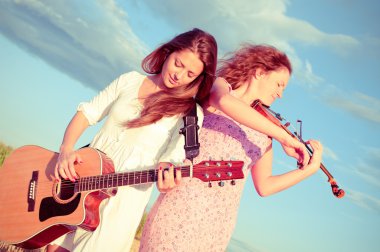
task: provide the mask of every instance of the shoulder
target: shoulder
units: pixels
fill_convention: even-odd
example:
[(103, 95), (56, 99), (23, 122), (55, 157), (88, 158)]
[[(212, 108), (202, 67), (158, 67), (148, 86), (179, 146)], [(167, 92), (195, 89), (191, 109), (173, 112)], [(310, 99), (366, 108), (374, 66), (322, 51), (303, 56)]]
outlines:
[(232, 95), (232, 90), (231, 86), (224, 78), (218, 77), (214, 82), (213, 86), (212, 87), (208, 101), (204, 104), (204, 108), (206, 111), (206, 113), (213, 113), (217, 110), (220, 110), (222, 103)]
[(114, 85), (116, 85), (116, 89), (121, 91), (122, 90), (131, 88), (135, 88), (142, 83), (146, 76), (136, 71), (130, 71), (132, 72), (127, 72), (122, 74), (114, 81)]
[(231, 92), (232, 88), (230, 84), (223, 78), (221, 77), (217, 77), (214, 82), (213, 88), (214, 88), (220, 91), (221, 90), (228, 93)]
[(122, 73), (119, 77), (120, 80), (131, 82), (132, 81), (140, 80), (146, 77), (146, 75), (144, 75), (136, 71), (130, 71), (132, 72), (127, 72), (123, 74)]
[(231, 85), (223, 78), (219, 77), (214, 81), (210, 94), (211, 99), (220, 99), (222, 96), (227, 95), (231, 93), (232, 89)]

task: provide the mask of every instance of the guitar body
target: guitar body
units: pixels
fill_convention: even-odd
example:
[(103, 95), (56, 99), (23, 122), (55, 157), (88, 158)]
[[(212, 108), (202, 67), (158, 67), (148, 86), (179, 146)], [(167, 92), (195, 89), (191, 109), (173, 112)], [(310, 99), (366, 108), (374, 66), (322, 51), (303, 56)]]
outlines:
[[(78, 225), (87, 230), (95, 230), (99, 223), (99, 206), (102, 200), (113, 194), (105, 190), (98, 190), (76, 193), (73, 189), (62, 192), (55, 191), (57, 182), (54, 176), (54, 168), (59, 154), (37, 146), (29, 145), (14, 150), (0, 169), (0, 240), (27, 249), (33, 249), (43, 247), (62, 235), (75, 230)], [(81, 177), (94, 176), (103, 174), (114, 173), (113, 162), (104, 154), (92, 148), (83, 148), (78, 151), (84, 162), (80, 164), (75, 164), (76, 173)], [(60, 194), (61, 199), (57, 201), (53, 194)]]
[[(158, 169), (141, 170), (119, 173), (114, 173), (113, 162), (104, 153), (92, 148), (82, 148), (77, 151), (84, 162), (75, 165), (75, 169), (80, 178), (74, 182), (66, 180), (57, 181), (54, 176), (54, 170), (59, 154), (37, 146), (29, 145), (14, 150), (0, 169), (0, 240), (27, 249), (34, 249), (42, 247), (48, 244), (64, 234), (75, 230), (78, 226), (89, 231), (95, 230), (100, 223), (99, 204), (105, 199), (116, 194), (117, 188), (121, 186), (133, 185), (156, 182), (158, 177)], [(231, 184), (234, 185), (234, 180), (244, 178), (243, 169), (244, 161), (215, 161), (207, 160), (192, 166), (180, 166), (174, 169), (180, 169), (183, 177), (195, 177), (205, 182), (218, 181), (218, 185), (223, 187), (225, 181), (231, 180)]]

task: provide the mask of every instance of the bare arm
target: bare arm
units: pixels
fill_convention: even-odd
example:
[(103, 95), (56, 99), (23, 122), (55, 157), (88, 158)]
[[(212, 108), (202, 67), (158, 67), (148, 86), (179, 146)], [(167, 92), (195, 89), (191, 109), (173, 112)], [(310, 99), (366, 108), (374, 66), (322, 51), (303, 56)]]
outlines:
[(60, 152), (55, 169), (55, 177), (59, 180), (59, 173), (64, 179), (68, 178), (73, 181), (77, 176), (74, 167), (74, 162), (82, 162), (81, 157), (74, 151), (75, 144), (79, 138), (85, 130), (89, 125), (89, 122), (82, 112), (78, 111), (74, 116), (67, 127), (64, 136), (62, 143), (60, 147)]
[(257, 111), (244, 102), (233, 96), (229, 93), (229, 89), (224, 80), (220, 78), (217, 78), (210, 93), (209, 105), (221, 111), (236, 121), (250, 128), (272, 137), (282, 144), (285, 147), (289, 147), (295, 151), (287, 151), (287, 154), (295, 158), (304, 165), (308, 164), (309, 156), (304, 145), (291, 136), (278, 126), (271, 122)]
[(322, 157), (322, 153), (323, 149), (322, 145), (317, 141), (308, 141), (312, 147), (314, 152), (309, 164), (308, 164), (301, 169), (296, 169), (283, 174), (272, 176), (272, 167), (273, 151), (271, 147), (256, 163), (252, 168), (251, 173), (252, 179), (256, 190), (260, 196), (268, 196), (276, 193), (286, 189), (296, 184), (315, 173), (319, 169)]

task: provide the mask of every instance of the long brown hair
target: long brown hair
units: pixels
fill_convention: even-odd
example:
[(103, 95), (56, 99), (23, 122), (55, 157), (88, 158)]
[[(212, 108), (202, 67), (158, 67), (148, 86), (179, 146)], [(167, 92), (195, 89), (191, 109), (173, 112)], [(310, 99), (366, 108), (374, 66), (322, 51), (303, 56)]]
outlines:
[(217, 71), (217, 76), (222, 77), (232, 86), (232, 90), (238, 88), (242, 83), (249, 82), (256, 75), (256, 70), (260, 68), (266, 72), (280, 70), (278, 69), (286, 67), (291, 75), (292, 69), (291, 64), (286, 54), (272, 46), (266, 45), (262, 45), (244, 44), (242, 47), (233, 53), (229, 54), (227, 58), (220, 60), (220, 66)]
[(194, 106), (196, 102), (203, 103), (207, 98), (215, 78), (216, 67), (217, 63), (217, 43), (213, 36), (206, 32), (196, 28), (178, 35), (168, 42), (160, 46), (146, 57), (142, 62), (142, 67), (146, 73), (153, 74), (160, 74), (164, 63), (171, 53), (187, 49), (198, 55), (199, 59), (204, 63), (204, 68), (201, 74), (193, 81), (187, 85), (168, 89), (162, 90), (149, 96), (144, 102), (144, 107), (139, 118), (137, 118), (126, 123), (126, 126), (132, 128), (147, 125), (155, 122), (164, 117), (170, 117), (175, 115), (186, 114)]

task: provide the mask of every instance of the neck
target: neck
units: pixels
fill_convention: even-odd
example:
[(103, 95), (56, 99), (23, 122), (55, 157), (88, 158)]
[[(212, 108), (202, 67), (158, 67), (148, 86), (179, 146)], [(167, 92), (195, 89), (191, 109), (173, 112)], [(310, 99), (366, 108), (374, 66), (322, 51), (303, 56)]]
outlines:
[(148, 76), (143, 83), (139, 91), (139, 99), (141, 103), (144, 103), (144, 100), (150, 96), (151, 95), (160, 91), (161, 89), (159, 84), (160, 80), (160, 76), (158, 75), (150, 75), (152, 76)]
[(152, 93), (155, 92), (157, 92), (163, 90), (165, 86), (164, 85), (163, 81), (162, 76), (161, 74), (156, 74), (149, 77), (150, 81), (151, 79), (152, 85)]

